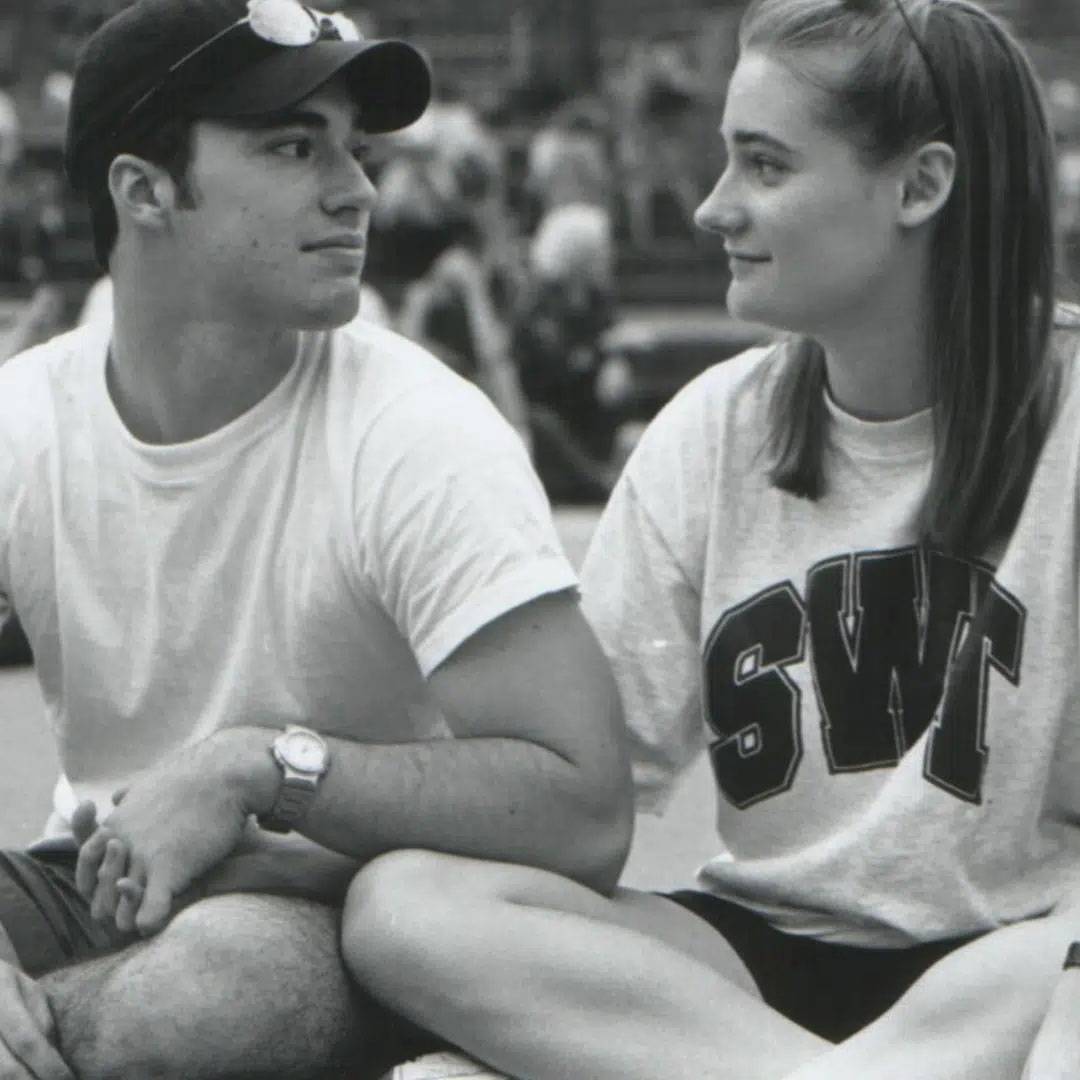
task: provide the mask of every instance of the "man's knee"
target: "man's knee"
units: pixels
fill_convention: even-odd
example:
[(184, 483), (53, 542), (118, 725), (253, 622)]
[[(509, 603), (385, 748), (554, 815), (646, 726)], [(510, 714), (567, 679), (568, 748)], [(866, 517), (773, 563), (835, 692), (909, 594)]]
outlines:
[(181, 964), (186, 960), (196, 966), (208, 962), (218, 966), (226, 962), (242, 970), (266, 965), (269, 956), (287, 957), (298, 951), (312, 960), (339, 962), (338, 947), (338, 916), (328, 907), (314, 902), (250, 894), (233, 894), (207, 899), (191, 905), (177, 915), (157, 940), (162, 950), (167, 951)]
[(183, 1032), (216, 1030), (227, 1018), (236, 1004), (246, 1002), (254, 1009), (270, 1009), (273, 998), (266, 990), (283, 971), (306, 970), (312, 985), (321, 985), (324, 1015), (347, 1012), (348, 986), (338, 947), (338, 923), (333, 913), (319, 905), (262, 896), (230, 895), (195, 903), (176, 916), (163, 932), (124, 956), (100, 991), (102, 999), (114, 1007), (106, 1011), (115, 1023)]
[(286, 1063), (282, 1075), (294, 1075), (297, 1064), (289, 1058), (296, 1047), (316, 1047), (336, 1060), (355, 1049), (354, 997), (339, 956), (337, 917), (322, 905), (271, 897), (238, 894), (208, 899), (184, 909), (161, 934), (142, 945), (100, 963), (57, 973), (48, 988), (58, 1020), (62, 1045), (83, 1076), (117, 1076), (120, 1062), (130, 1075), (198, 1078), (226, 1065), (266, 1057)]

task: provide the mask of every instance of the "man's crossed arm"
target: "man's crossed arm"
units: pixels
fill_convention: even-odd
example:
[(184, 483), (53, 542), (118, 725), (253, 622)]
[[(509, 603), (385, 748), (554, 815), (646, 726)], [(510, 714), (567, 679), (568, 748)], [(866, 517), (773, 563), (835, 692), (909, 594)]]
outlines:
[[(617, 693), (606, 661), (572, 597), (562, 593), (525, 604), (478, 631), (429, 676), (430, 691), (454, 737), (422, 742), (372, 744), (330, 737), (332, 763), (301, 830), (317, 844), (361, 862), (395, 848), (423, 848), (540, 866), (606, 891), (614, 885), (626, 856), (632, 821), (630, 787)], [(139, 778), (81, 849), (77, 880), (100, 916), (118, 915), (122, 926), (150, 933), (164, 925), (177, 899), (222, 863), (240, 845), (249, 816), (270, 810), (282, 777), (268, 750), (273, 731), (262, 727), (228, 728), (175, 755)]]

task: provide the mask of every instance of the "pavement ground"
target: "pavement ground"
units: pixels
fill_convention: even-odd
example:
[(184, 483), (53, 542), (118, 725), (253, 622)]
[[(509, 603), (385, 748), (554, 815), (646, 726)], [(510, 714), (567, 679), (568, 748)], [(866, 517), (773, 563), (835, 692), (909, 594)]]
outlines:
[[(21, 847), (37, 837), (46, 817), (58, 768), (52, 737), (47, 728), (35, 676), (31, 668), (0, 669), (0, 723), (4, 734), (0, 741), (0, 847)], [(657, 889), (691, 886), (694, 871), (713, 851), (715, 792), (707, 760), (702, 759), (688, 772), (663, 818), (639, 816), (631, 855), (623, 882), (640, 888)], [(579, 566), (597, 517), (597, 510), (590, 507), (557, 508), (556, 522), (571, 560)]]

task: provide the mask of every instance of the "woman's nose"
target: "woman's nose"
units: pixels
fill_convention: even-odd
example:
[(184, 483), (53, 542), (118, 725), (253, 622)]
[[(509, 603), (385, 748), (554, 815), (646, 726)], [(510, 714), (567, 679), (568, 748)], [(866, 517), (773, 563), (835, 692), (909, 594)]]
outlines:
[(727, 184), (726, 173), (720, 176), (712, 190), (695, 212), (694, 219), (695, 225), (704, 231), (726, 235), (738, 232), (745, 222), (745, 211), (733, 200)]

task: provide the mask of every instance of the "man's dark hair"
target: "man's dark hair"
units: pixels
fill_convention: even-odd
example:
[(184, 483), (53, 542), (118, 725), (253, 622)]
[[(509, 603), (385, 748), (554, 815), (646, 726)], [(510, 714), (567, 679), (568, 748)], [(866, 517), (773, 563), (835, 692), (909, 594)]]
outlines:
[[(189, 181), (188, 170), (191, 160), (193, 118), (176, 114), (164, 120), (150, 132), (134, 141), (125, 150), (165, 169), (178, 187), (181, 206), (192, 208), (195, 204), (194, 192)], [(96, 175), (87, 192), (95, 253), (100, 266), (106, 271), (118, 232), (118, 221), (108, 184), (108, 168)]]
[(352, 34), (350, 25), (327, 18), (315, 27), (297, 6), (310, 40), (299, 49), (255, 29), (243, 0), (136, 0), (102, 25), (86, 42), (76, 66), (65, 140), (65, 168), (73, 187), (87, 197), (91, 211), (96, 254), (104, 267), (114, 247), (118, 226), (108, 187), (108, 172), (117, 155), (130, 152), (165, 168), (181, 188), (181, 197), (190, 203), (193, 194), (185, 181), (189, 171), (191, 118), (236, 119), (270, 114), (301, 100), (340, 72), (347, 73), (353, 97), (364, 112), (366, 131), (377, 134), (405, 127), (421, 116), (430, 98), (431, 74), (425, 58), (407, 42), (366, 40)]

